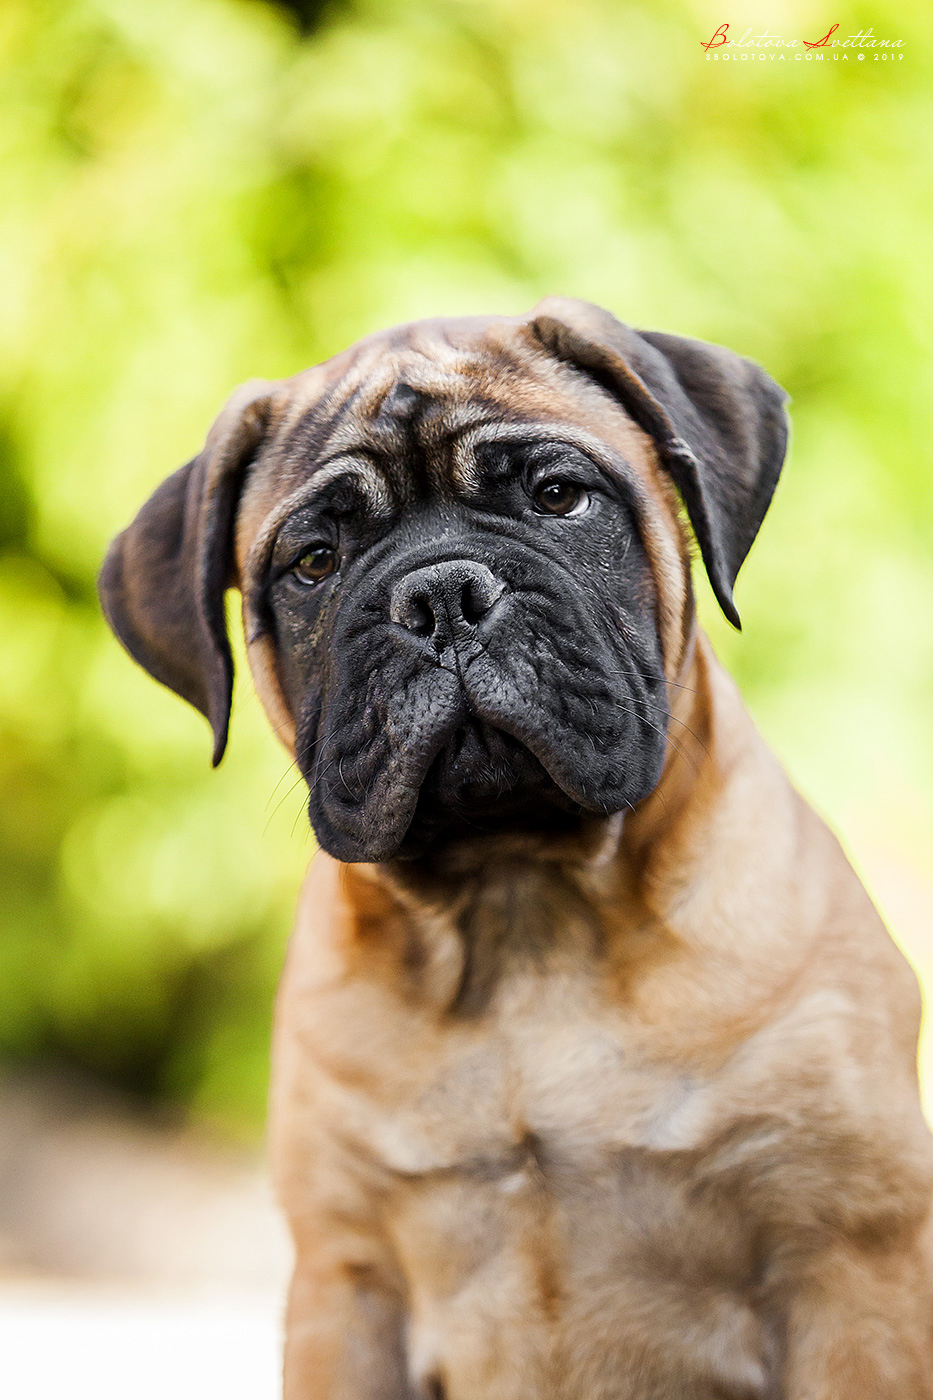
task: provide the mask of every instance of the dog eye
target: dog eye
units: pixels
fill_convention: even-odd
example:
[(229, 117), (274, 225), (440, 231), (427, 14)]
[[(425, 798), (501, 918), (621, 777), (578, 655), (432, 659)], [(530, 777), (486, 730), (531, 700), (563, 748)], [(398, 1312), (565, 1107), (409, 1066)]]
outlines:
[(292, 568), (291, 572), (302, 582), (308, 584), (315, 584), (336, 571), (338, 564), (338, 556), (335, 550), (325, 545), (315, 545), (305, 552)]
[(538, 486), (532, 496), (536, 509), (543, 513), (562, 516), (580, 512), (585, 509), (589, 498), (583, 487), (573, 482), (560, 479), (550, 479)]

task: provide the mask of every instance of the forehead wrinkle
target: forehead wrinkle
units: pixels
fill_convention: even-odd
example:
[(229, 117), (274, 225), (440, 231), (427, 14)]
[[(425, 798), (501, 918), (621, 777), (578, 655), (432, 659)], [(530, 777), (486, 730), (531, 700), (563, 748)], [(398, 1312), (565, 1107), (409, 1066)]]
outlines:
[(303, 471), (320, 463), (330, 442), (349, 408), (350, 398), (344, 398), (335, 403), (335, 393), (325, 395), (311, 406), (303, 406), (288, 425), (286, 430), (277, 443), (278, 452), (293, 476), (301, 475)]
[(399, 350), (390, 350), (383, 344), (375, 345), (353, 365), (341, 382), (347, 385), (347, 399), (352, 393), (356, 398), (361, 418), (376, 418), (387, 396), (397, 384), (402, 383), (428, 399), (439, 398), (458, 387), (463, 389), (469, 385), (468, 371), (478, 363), (476, 355), (457, 350), (446, 342), (433, 339), (422, 341), (417, 341)]
[(477, 488), (479, 484), (476, 460), (476, 449), (488, 443), (522, 441), (563, 443), (577, 448), (607, 470), (618, 474), (621, 465), (621, 474), (642, 508), (648, 510), (649, 499), (641, 479), (622, 454), (607, 449), (607, 445), (598, 437), (563, 421), (556, 422), (498, 422), (488, 425), (479, 425), (474, 431), (465, 433), (455, 445), (455, 469), (460, 480)]
[(484, 443), (513, 439), (524, 425), (503, 422), (500, 418), (490, 419), (486, 418), (474, 423), (466, 423), (462, 431), (453, 438), (451, 460), (451, 474), (454, 487), (468, 493), (478, 492), (482, 485), (475, 448)]
[(467, 399), (450, 399), (439, 396), (432, 400), (427, 400), (417, 428), (425, 446), (435, 446), (452, 440), (487, 423), (491, 424), (498, 420), (490, 415), (500, 412), (494, 405), (473, 395)]
[[(430, 333), (424, 334), (415, 326), (409, 344), (399, 358), (399, 364), (404, 367), (404, 374), (415, 373), (424, 378), (423, 388), (439, 387), (461, 376), (471, 368), (483, 362), (483, 357), (476, 348), (457, 346), (445, 337)], [(414, 388), (420, 387), (409, 380)]]
[(377, 456), (394, 446), (392, 442), (387, 443), (387, 439), (394, 439), (398, 434), (377, 429), (375, 425), (355, 419), (351, 422), (338, 422), (324, 444), (324, 460), (327, 464), (333, 459), (360, 453), (371, 456)]
[(393, 501), (388, 482), (372, 461), (341, 454), (332, 460), (327, 461), (318, 467), (308, 484), (309, 495), (316, 495), (326, 486), (345, 476), (353, 479), (375, 514), (383, 517), (392, 513)]
[(352, 478), (360, 488), (374, 514), (383, 520), (392, 515), (394, 505), (388, 484), (372, 463), (355, 460), (337, 459), (327, 463), (297, 487), (277, 505), (264, 522), (247, 555), (246, 572), (251, 579), (262, 568), (279, 532), (288, 519), (300, 510), (314, 503), (325, 487), (345, 477)]
[(484, 366), (477, 354), (457, 349), (442, 341), (430, 340), (423, 346), (417, 343), (396, 358), (393, 365), (394, 378), (419, 394), (425, 400), (416, 418), (426, 441), (435, 440), (438, 424), (461, 409), (468, 413), (476, 411), (469, 401), (475, 399), (478, 373)]
[(434, 460), (437, 475), (436, 484), (453, 491), (478, 488), (479, 482), (471, 475), (469, 461), (461, 451), (461, 442), (464, 436), (473, 434), (484, 425), (492, 429), (498, 420), (490, 415), (495, 411), (493, 406), (473, 399), (454, 403), (449, 400), (430, 404), (416, 426), (420, 449)]
[[(444, 448), (450, 439), (489, 419), (490, 404), (477, 401), (473, 382), (459, 372), (465, 357), (450, 353), (451, 371), (438, 366), (436, 357), (411, 352), (396, 357), (355, 387), (352, 412), (335, 415), (333, 425), (323, 445), (325, 460), (346, 453), (364, 454), (380, 458), (401, 499), (409, 496), (412, 483), (403, 467), (414, 452), (435, 453)], [(382, 412), (384, 402), (400, 383), (416, 392), (422, 401), (414, 414), (397, 417)]]
[[(344, 454), (363, 454), (382, 459), (387, 470), (392, 459), (403, 459), (419, 444), (421, 420), (426, 411), (430, 418), (430, 405), (426, 403), (418, 407), (413, 414), (396, 415), (383, 413), (383, 405), (394, 389), (403, 384), (421, 394), (425, 391), (410, 382), (406, 364), (394, 361), (384, 366), (382, 374), (374, 375), (357, 386), (353, 400), (354, 414), (344, 414), (336, 418), (325, 444), (327, 457)], [(406, 483), (397, 482), (399, 494), (406, 495)]]
[(393, 381), (391, 366), (385, 364), (381, 374), (372, 375), (373, 364), (385, 359), (385, 351), (382, 347), (372, 346), (360, 351), (340, 377), (327, 385), (310, 403), (299, 394), (293, 410), (283, 421), (282, 427), (286, 448), (307, 449), (317, 438), (319, 455), (328, 450), (328, 456), (356, 450), (373, 451), (373, 447), (363, 435), (354, 440), (353, 427), (362, 428), (378, 402), (384, 398)]

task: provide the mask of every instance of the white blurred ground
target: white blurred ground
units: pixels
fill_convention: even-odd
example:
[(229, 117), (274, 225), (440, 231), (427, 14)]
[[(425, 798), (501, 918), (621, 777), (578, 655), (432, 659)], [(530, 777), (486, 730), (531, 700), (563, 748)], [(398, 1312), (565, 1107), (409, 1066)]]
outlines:
[(279, 1307), (269, 1299), (126, 1298), (73, 1291), (60, 1294), (15, 1290), (0, 1294), (0, 1393), (9, 1400), (168, 1400), (275, 1400), (280, 1395)]
[(275, 1400), (279, 1393), (281, 1315), (289, 1263), (287, 1240), (261, 1164), (177, 1129), (140, 1122), (124, 1105), (73, 1082), (10, 1080), (0, 1086), (0, 1397), (9, 1400), (214, 1400)]

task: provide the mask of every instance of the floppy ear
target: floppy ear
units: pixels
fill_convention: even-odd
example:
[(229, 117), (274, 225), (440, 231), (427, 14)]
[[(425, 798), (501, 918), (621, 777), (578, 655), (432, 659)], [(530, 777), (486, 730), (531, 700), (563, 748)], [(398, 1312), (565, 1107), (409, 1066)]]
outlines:
[(111, 544), (97, 584), (106, 621), (127, 650), (151, 675), (195, 706), (209, 719), (214, 735), (213, 764), (218, 765), (226, 745), (233, 680), (233, 663), (225, 625), (224, 592), (231, 580), (233, 523), (245, 471), (264, 439), (274, 384), (257, 380), (242, 386), (227, 403), (211, 429), (203, 452), (164, 481), (130, 524)]
[(553, 297), (540, 302), (531, 314), (531, 326), (539, 341), (554, 355), (579, 367), (609, 391), (656, 442), (661, 462), (683, 498), (714, 592), (727, 619), (741, 627), (731, 589), (755, 538), (771, 500), (785, 456), (788, 437), (785, 392), (756, 364), (718, 346), (663, 333), (635, 331), (602, 309), (582, 301)]

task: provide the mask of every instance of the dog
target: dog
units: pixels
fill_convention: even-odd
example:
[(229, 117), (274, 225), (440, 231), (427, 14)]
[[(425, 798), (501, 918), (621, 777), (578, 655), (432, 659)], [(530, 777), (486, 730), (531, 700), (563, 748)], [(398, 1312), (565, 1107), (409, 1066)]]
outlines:
[(786, 396), (759, 366), (713, 344), (632, 329), (588, 303), (549, 297), (526, 316), (422, 321), (380, 333), (292, 379), (249, 383), (223, 408), (200, 455), (166, 480), (110, 549), (99, 583), (106, 617), (131, 656), (210, 719), (216, 764), (225, 744), (233, 678), (223, 592), (240, 589), (250, 670), (269, 719), (307, 781), (317, 842), (276, 1007), (271, 1114), (272, 1164), (297, 1251), (286, 1321), (286, 1400), (929, 1400), (933, 1395), (933, 1151), (916, 1084), (919, 989), (832, 834), (790, 785), (696, 622), (687, 520), (721, 610), (738, 626), (732, 587), (766, 512), (786, 455)]

